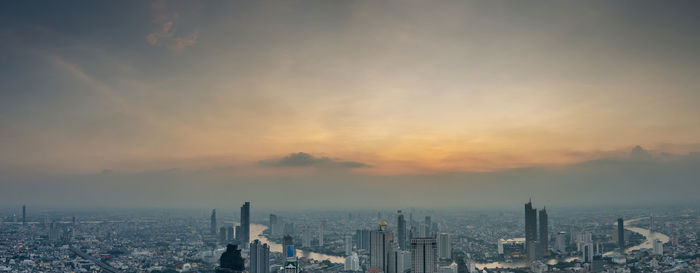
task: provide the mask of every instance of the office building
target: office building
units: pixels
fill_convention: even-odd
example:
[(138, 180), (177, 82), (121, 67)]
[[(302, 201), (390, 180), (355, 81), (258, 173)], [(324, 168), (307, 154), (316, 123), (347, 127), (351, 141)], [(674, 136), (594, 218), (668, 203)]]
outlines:
[(286, 259), (296, 259), (296, 255), (294, 242), (293, 241), (293, 237), (289, 235), (285, 235), (283, 239), (283, 257)]
[(378, 271), (388, 272), (388, 257), (389, 251), (391, 247), (392, 236), (391, 232), (387, 230), (387, 223), (383, 221), (379, 223), (379, 228), (370, 232), (370, 268)]
[(624, 226), (624, 222), (622, 218), (618, 218), (617, 223), (617, 230), (618, 248), (619, 246), (621, 252), (624, 252), (625, 246)]
[(217, 210), (213, 209), (211, 214), (210, 227), (210, 234), (215, 236), (217, 233), (217, 224), (216, 215), (216, 211)]
[(437, 244), (435, 238), (431, 237), (425, 238), (413, 238), (411, 241), (411, 261), (412, 259), (411, 273), (432, 273), (436, 272), (437, 266)]
[(352, 254), (346, 257), (345, 260), (344, 271), (362, 271), (361, 266), (360, 268), (359, 258), (357, 254), (358, 253), (352, 253)]
[(529, 259), (531, 260), (535, 259), (536, 255), (537, 233), (537, 210), (533, 208), (531, 200), (525, 204), (525, 248)]
[(319, 228), (319, 235), (318, 239), (319, 243), (319, 247), (323, 247), (324, 245), (324, 233), (326, 224), (326, 220), (322, 220), (322, 221)]
[(543, 257), (547, 256), (549, 251), (548, 246), (549, 242), (548, 227), (548, 217), (546, 207), (543, 207), (543, 209), (539, 211), (539, 226), (538, 253), (538, 257)]
[(370, 230), (356, 230), (356, 235), (357, 249), (369, 250), (370, 246)]
[(278, 231), (276, 230), (277, 226), (278, 219), (277, 215), (273, 214), (270, 214), (269, 217), (269, 227), (270, 235), (274, 236), (278, 234), (277, 233)]
[(308, 226), (304, 226), (303, 230), (302, 239), (302, 247), (307, 248), (311, 247), (311, 235), (310, 230)]
[(352, 236), (350, 235), (345, 235), (344, 240), (344, 244), (345, 252), (346, 256), (352, 255), (351, 254), (353, 249), (352, 240)]
[(400, 249), (404, 250), (408, 249), (406, 247), (406, 240), (407, 236), (406, 231), (406, 223), (405, 218), (401, 211), (401, 210), (398, 211), (397, 222), (397, 237), (398, 244)]
[(250, 240), (250, 202), (245, 202), (243, 206), (241, 207), (240, 211), (240, 217), (241, 219), (240, 224), (241, 228), (240, 233), (241, 237), (237, 237), (237, 240), (244, 246), (249, 244)]
[(653, 254), (656, 255), (663, 255), (663, 244), (661, 240), (657, 239), (656, 238), (653, 242)]
[(250, 245), (249, 252), (249, 273), (270, 273), (270, 247), (266, 244), (262, 244), (259, 240), (255, 239)]
[(441, 259), (447, 259), (451, 258), (451, 243), (449, 234), (445, 233), (440, 233), (438, 237), (438, 250), (439, 248), (438, 257)]

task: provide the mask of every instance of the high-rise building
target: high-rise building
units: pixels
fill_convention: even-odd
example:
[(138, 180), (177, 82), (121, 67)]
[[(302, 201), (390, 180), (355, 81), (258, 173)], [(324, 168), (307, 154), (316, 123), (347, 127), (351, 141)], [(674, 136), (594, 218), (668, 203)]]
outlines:
[(22, 208), (22, 221), (23, 225), (26, 225), (26, 205), (23, 205)]
[(370, 246), (370, 230), (358, 230), (356, 232), (357, 249), (369, 250)]
[(219, 228), (219, 242), (223, 244), (227, 243), (227, 236), (226, 227), (223, 226)]
[(58, 223), (54, 221), (50, 224), (48, 237), (49, 241), (54, 242), (58, 241), (60, 238), (60, 232), (59, 228)]
[(661, 240), (657, 239), (656, 238), (653, 242), (653, 254), (656, 255), (663, 255), (663, 244)]
[(422, 236), (427, 237), (433, 237), (431, 228), (432, 226), (431, 216), (425, 216), (425, 230)]
[(542, 207), (544, 208), (539, 212), (539, 238), (538, 257), (545, 257), (549, 251), (548, 246), (549, 241), (548, 228), (548, 217), (546, 207)]
[(294, 244), (293, 237), (289, 235), (285, 235), (283, 238), (283, 255), (285, 259), (296, 259), (295, 245)]
[(624, 252), (625, 246), (624, 226), (624, 223), (623, 218), (618, 218), (617, 223), (617, 230), (618, 244), (618, 248), (619, 246), (621, 252)]
[(217, 210), (213, 209), (211, 214), (210, 227), (210, 234), (212, 235), (216, 235), (217, 233), (217, 226), (216, 211)]
[(411, 261), (412, 259), (411, 273), (435, 273), (437, 268), (437, 244), (435, 238), (431, 237), (425, 238), (413, 238), (411, 241)]
[(531, 200), (525, 204), (525, 226), (526, 252), (528, 256), (528, 259), (532, 260), (535, 259), (536, 253), (537, 231), (537, 210), (533, 208)]
[(383, 221), (379, 223), (379, 228), (370, 232), (370, 268), (384, 272), (388, 272), (388, 259), (389, 249), (391, 248), (390, 244), (392, 240), (392, 236), (391, 232), (387, 230), (387, 223)]
[(230, 242), (234, 241), (235, 237), (234, 236), (234, 228), (233, 226), (230, 226), (226, 227), (226, 241), (229, 242)]
[(319, 228), (319, 235), (318, 239), (319, 243), (319, 247), (323, 247), (324, 245), (324, 233), (326, 224), (326, 220), (322, 220), (322, 221)]
[(398, 211), (397, 222), (397, 230), (398, 244), (400, 249), (405, 250), (406, 250), (406, 222), (403, 214), (402, 214), (401, 210)]
[(359, 258), (357, 254), (358, 253), (352, 253), (352, 254), (346, 257), (345, 260), (344, 271), (362, 271), (362, 270), (359, 263)]
[(241, 237), (239, 238), (237, 237), (238, 241), (243, 245), (247, 245), (250, 241), (250, 202), (245, 202), (243, 206), (241, 207), (241, 211), (240, 216), (241, 220), (240, 224), (241, 228), (240, 234), (241, 232)]
[(584, 262), (585, 263), (590, 263), (593, 261), (594, 251), (594, 246), (592, 243), (588, 243), (584, 245), (583, 244), (582, 255), (582, 259)]
[(564, 253), (566, 252), (567, 242), (566, 243), (567, 238), (567, 234), (564, 232), (559, 232), (556, 237), (556, 241), (555, 242), (556, 246), (556, 250), (560, 253)]
[(451, 244), (449, 234), (445, 233), (440, 233), (438, 237), (439, 258), (445, 259), (450, 258), (451, 258)]
[(283, 234), (286, 235), (290, 235), (294, 236), (295, 232), (294, 225), (294, 223), (285, 223), (284, 226), (284, 230)]
[(394, 272), (388, 272), (391, 273), (405, 273), (411, 269), (411, 251), (405, 250), (396, 249), (392, 252), (393, 258), (389, 260), (391, 260), (393, 264), (392, 268)]
[(270, 253), (270, 247), (266, 244), (262, 244), (259, 240), (255, 239), (250, 245), (249, 252), (249, 273), (270, 273), (270, 261), (269, 257)]
[(304, 226), (302, 237), (302, 247), (307, 248), (311, 247), (311, 235), (310, 230), (308, 226)]
[(345, 252), (346, 256), (349, 256), (352, 252), (353, 247), (352, 242), (352, 236), (350, 235), (345, 235), (344, 240), (344, 244)]
[(238, 241), (239, 244), (241, 242), (242, 234), (242, 230), (240, 225), (236, 225), (234, 229), (235, 236), (234, 240)]
[(278, 220), (277, 215), (273, 214), (270, 214), (269, 217), (269, 225), (270, 235), (274, 236), (278, 233), (277, 232), (275, 229), (277, 225)]

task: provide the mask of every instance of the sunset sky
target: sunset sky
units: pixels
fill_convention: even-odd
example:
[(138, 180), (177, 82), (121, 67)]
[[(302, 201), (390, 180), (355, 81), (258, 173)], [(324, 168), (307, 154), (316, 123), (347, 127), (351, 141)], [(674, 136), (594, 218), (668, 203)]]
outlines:
[[(138, 205), (214, 205), (230, 203), (229, 197), (254, 200), (272, 207), (284, 192), (309, 197), (298, 206), (335, 201), (344, 206), (356, 205), (357, 199), (386, 197), (369, 205), (408, 206), (411, 198), (427, 191), (438, 200), (414, 205), (470, 206), (469, 198), (479, 205), (489, 205), (493, 197), (503, 194), (517, 203), (530, 197), (553, 203), (575, 202), (634, 203), (657, 197), (659, 202), (698, 202), (700, 175), (700, 3), (696, 1), (537, 1), (110, 1), (21, 1), (0, 3), (0, 187), (0, 205), (22, 202), (64, 205), (104, 202), (107, 206), (123, 206), (127, 197)], [(638, 191), (617, 201), (610, 189)], [(352, 189), (354, 200), (332, 193)], [(587, 188), (592, 196), (570, 193)], [(110, 192), (106, 200), (93, 196)]]

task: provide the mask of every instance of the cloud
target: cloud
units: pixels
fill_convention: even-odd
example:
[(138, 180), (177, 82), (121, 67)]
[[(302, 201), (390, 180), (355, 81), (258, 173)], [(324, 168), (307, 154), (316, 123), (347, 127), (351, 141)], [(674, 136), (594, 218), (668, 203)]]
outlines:
[(146, 36), (146, 40), (151, 46), (158, 47), (165, 47), (176, 53), (181, 53), (187, 48), (197, 44), (198, 32), (194, 31), (185, 36), (179, 35), (178, 34), (175, 28), (175, 23), (179, 16), (178, 13), (168, 11), (165, 1), (154, 1), (151, 6), (154, 14), (153, 22), (157, 25), (157, 28)]
[(290, 154), (282, 158), (262, 160), (258, 162), (259, 165), (269, 167), (304, 167), (327, 168), (340, 168), (347, 169), (371, 167), (368, 165), (360, 162), (350, 161), (341, 161), (325, 157), (315, 157), (309, 154), (301, 152)]

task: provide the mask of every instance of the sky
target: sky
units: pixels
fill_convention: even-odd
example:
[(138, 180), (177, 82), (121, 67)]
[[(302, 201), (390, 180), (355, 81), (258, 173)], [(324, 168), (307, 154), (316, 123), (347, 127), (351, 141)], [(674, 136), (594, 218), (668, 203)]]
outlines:
[(0, 205), (28, 203), (52, 206), (223, 206), (248, 199), (262, 207), (371, 207), (434, 206), (438, 207), (507, 206), (521, 204), (529, 198), (552, 205), (612, 205), (698, 203), (700, 194), (700, 26), (700, 3), (694, 1), (481, 1), (24, 1), (0, 3), (0, 183)]

